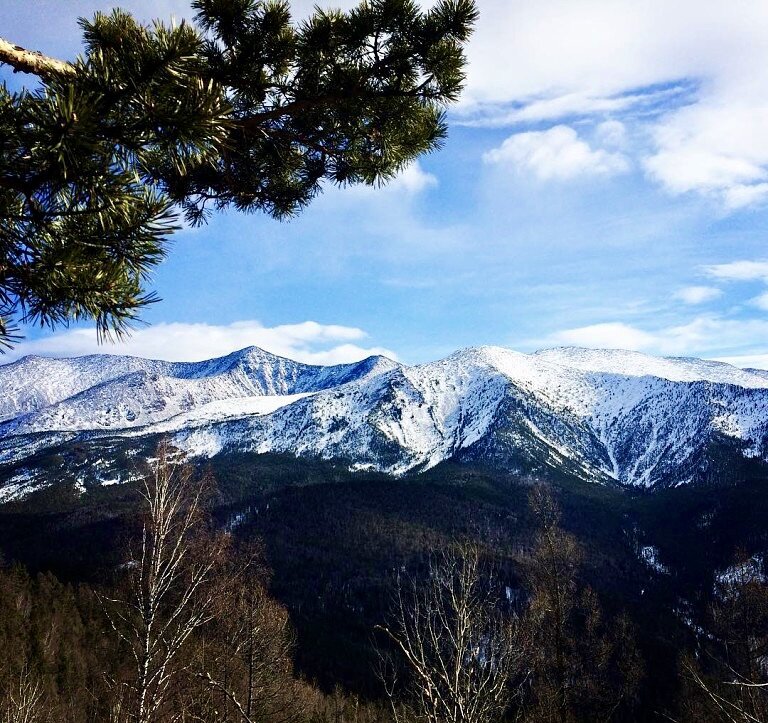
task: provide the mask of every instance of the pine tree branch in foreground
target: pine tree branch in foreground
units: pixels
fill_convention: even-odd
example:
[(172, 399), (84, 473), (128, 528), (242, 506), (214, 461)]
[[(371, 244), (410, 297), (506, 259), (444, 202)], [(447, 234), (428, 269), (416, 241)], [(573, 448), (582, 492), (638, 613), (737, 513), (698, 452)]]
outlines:
[(41, 86), (15, 94), (0, 85), (0, 346), (12, 344), (15, 321), (54, 327), (93, 318), (102, 337), (126, 332), (153, 297), (145, 289), (152, 271), (165, 256), (168, 236), (179, 228), (182, 214), (188, 224), (203, 224), (213, 212), (230, 208), (285, 219), (298, 213), (328, 185), (381, 185), (394, 177), (416, 158), (440, 148), (446, 136), (445, 107), (457, 100), (464, 82), (465, 47), (478, 13), (472, 0), (441, 0), (425, 11), (413, 0), (374, 0), (346, 12), (318, 10), (300, 24), (292, 21), (287, 3), (252, 0), (195, 0), (193, 23), (140, 25), (129, 13), (118, 10), (81, 21), (85, 53), (71, 64), (0, 40), (0, 64), (37, 76)]

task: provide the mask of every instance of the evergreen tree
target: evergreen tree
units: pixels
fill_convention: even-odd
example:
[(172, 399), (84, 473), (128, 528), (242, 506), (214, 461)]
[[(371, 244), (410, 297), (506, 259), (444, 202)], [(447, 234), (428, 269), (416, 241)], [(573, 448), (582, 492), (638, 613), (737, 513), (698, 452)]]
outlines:
[(560, 507), (550, 488), (538, 484), (531, 491), (529, 500), (539, 528), (527, 576), (531, 597), (526, 617), (531, 648), (531, 694), (524, 719), (537, 723), (571, 723), (634, 719), (633, 708), (644, 671), (631, 622), (624, 614), (607, 620), (602, 611), (596, 593), (590, 588), (580, 584), (578, 574), (584, 555), (577, 539), (560, 526)]
[(473, 0), (442, 0), (425, 12), (412, 0), (368, 0), (349, 12), (317, 10), (300, 24), (292, 22), (287, 2), (254, 0), (194, 0), (195, 20), (190, 24), (141, 26), (129, 13), (118, 10), (81, 21), (86, 52), (72, 63), (46, 57), (0, 39), (0, 62), (38, 77), (40, 86), (16, 94), (0, 85), (0, 345), (8, 346), (16, 336), (16, 322), (54, 326), (78, 319), (95, 319), (100, 335), (122, 334), (153, 297), (144, 290), (148, 274), (167, 252), (167, 237), (177, 228), (182, 214), (188, 223), (202, 224), (212, 211), (232, 207), (245, 212), (263, 211), (280, 220), (297, 212), (318, 194), (324, 183), (376, 185), (391, 178), (415, 157), (438, 148), (446, 133), (444, 106), (457, 99), (464, 77), (464, 46), (477, 14)]

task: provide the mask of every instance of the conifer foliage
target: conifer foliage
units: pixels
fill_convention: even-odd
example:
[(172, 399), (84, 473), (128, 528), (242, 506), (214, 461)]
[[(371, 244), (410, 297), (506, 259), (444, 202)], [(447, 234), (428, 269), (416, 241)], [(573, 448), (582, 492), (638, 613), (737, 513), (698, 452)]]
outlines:
[(425, 12), (412, 0), (371, 0), (348, 12), (317, 10), (301, 23), (293, 22), (287, 3), (256, 0), (194, 0), (195, 21), (145, 27), (120, 9), (83, 21), (84, 55), (71, 63), (29, 52), (0, 39), (0, 62), (38, 77), (40, 86), (17, 94), (0, 85), (0, 344), (9, 345), (15, 337), (15, 321), (53, 326), (79, 319), (95, 319), (101, 335), (122, 334), (153, 297), (145, 291), (147, 276), (167, 252), (167, 237), (178, 228), (182, 213), (188, 223), (202, 224), (211, 212), (231, 207), (248, 212), (262, 211), (280, 220), (296, 213), (318, 194), (324, 183), (374, 185), (388, 180), (419, 155), (437, 149), (446, 135), (445, 106), (458, 98), (464, 77), (464, 48), (477, 14), (472, 0), (442, 0)]

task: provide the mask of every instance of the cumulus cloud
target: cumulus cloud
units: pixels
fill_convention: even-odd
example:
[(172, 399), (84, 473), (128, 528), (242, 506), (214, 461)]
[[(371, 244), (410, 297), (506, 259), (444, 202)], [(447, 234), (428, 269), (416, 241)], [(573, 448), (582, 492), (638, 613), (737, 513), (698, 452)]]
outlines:
[(680, 289), (674, 294), (674, 298), (679, 300), (688, 305), (695, 305), (704, 303), (720, 297), (723, 293), (719, 288), (704, 286), (689, 286)]
[(407, 165), (392, 179), (379, 187), (364, 185), (355, 185), (341, 189), (329, 188), (330, 193), (325, 195), (341, 194), (357, 199), (369, 199), (379, 203), (384, 203), (393, 198), (399, 201), (406, 197), (415, 197), (427, 190), (438, 186), (439, 182), (435, 175), (424, 170), (419, 161), (416, 160)]
[(608, 120), (601, 123), (597, 126), (595, 135), (597, 140), (603, 147), (612, 148), (621, 148), (625, 146), (627, 138), (627, 132), (625, 124), (617, 120)]
[(755, 183), (750, 185), (740, 184), (735, 184), (723, 190), (722, 199), (726, 210), (736, 210), (742, 208), (761, 205), (768, 200), (768, 183)]
[(716, 197), (728, 211), (761, 203), (768, 198), (768, 104), (761, 106), (754, 102), (737, 101), (729, 102), (719, 98), (700, 102), (676, 111), (658, 123), (654, 131), (656, 150), (645, 162), (648, 173), (674, 195), (693, 191)]
[(406, 166), (388, 185), (388, 188), (405, 191), (407, 193), (419, 193), (429, 188), (437, 187), (438, 183), (436, 176), (423, 170), (419, 162), (415, 161)]
[(514, 134), (509, 137), (498, 147), (486, 153), (483, 158), (486, 163), (512, 167), (520, 171), (531, 173), (541, 180), (567, 180), (582, 176), (609, 176), (629, 170), (627, 160), (622, 154), (609, 152), (599, 148), (595, 149), (579, 137), (577, 132), (569, 126), (559, 125), (544, 131), (534, 131)]
[(675, 143), (668, 143), (673, 150), (664, 150), (646, 160), (646, 166), (649, 172), (674, 193), (682, 193), (693, 190), (712, 191), (722, 191), (735, 187), (748, 188), (748, 182), (762, 178), (762, 168), (744, 159), (720, 154), (704, 149), (698, 149), (682, 144), (674, 148)]
[(2, 362), (9, 362), (27, 354), (46, 356), (67, 357), (98, 353), (121, 354), (173, 361), (198, 361), (221, 356), (249, 346), (257, 346), (276, 354), (299, 361), (316, 364), (333, 364), (357, 361), (373, 354), (381, 354), (396, 359), (395, 352), (376, 346), (362, 346), (351, 342), (363, 341), (368, 335), (360, 328), (338, 325), (326, 325), (311, 321), (267, 327), (255, 320), (245, 320), (226, 325), (216, 325), (201, 323), (161, 323), (135, 330), (131, 336), (120, 342), (103, 344), (97, 342), (95, 329), (89, 328), (71, 330), (40, 339), (22, 342), (9, 354), (2, 358)]

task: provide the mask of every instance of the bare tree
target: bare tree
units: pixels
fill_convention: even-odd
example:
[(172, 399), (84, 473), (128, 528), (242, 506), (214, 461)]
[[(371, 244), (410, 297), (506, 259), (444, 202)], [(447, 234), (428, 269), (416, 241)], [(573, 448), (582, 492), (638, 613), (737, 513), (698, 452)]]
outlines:
[(25, 665), (0, 697), (0, 720), (4, 723), (45, 723), (48, 719), (48, 712), (45, 705), (45, 696), (41, 680), (33, 674), (29, 666)]
[(706, 634), (700, 637), (698, 660), (688, 656), (682, 659), (683, 675), (689, 686), (688, 700), (684, 700), (689, 719), (706, 716), (707, 720), (717, 720), (729, 723), (763, 723), (768, 720), (768, 590), (762, 556), (749, 557), (745, 552), (739, 551), (727, 573), (715, 582), (715, 600), (709, 607), (704, 625)]
[[(403, 656), (409, 679), (406, 692), (413, 714), (432, 723), (487, 723), (501, 718), (514, 697), (513, 679), (521, 673), (524, 654), (524, 647), (516, 621), (502, 614), (495, 591), (492, 570), (483, 575), (481, 551), (476, 545), (468, 543), (431, 555), (427, 579), (421, 584), (412, 578), (405, 584), (398, 579), (393, 624), (382, 628)], [(384, 676), (394, 715), (398, 716), (398, 684), (393, 667), (382, 653), (388, 671)]]
[(191, 468), (183, 464), (168, 443), (159, 444), (156, 459), (143, 481), (142, 493), (144, 516), (137, 550), (123, 567), (126, 574), (122, 594), (112, 597), (101, 596), (110, 625), (122, 643), (128, 647), (134, 664), (131, 674), (115, 684), (119, 705), (115, 707), (115, 716), (139, 723), (152, 723), (161, 719), (166, 704), (171, 682), (177, 674), (180, 655), (193, 633), (212, 618), (217, 597), (217, 570), (223, 562), (227, 541), (224, 536), (209, 534), (202, 508), (206, 483), (195, 479)]
[(698, 665), (690, 659), (684, 659), (683, 664), (684, 673), (697, 688), (703, 699), (699, 708), (709, 721), (721, 720), (730, 723), (764, 723), (768, 718), (768, 682), (756, 682), (745, 679), (736, 671), (732, 670), (732, 680), (715, 682), (706, 679)]
[(575, 538), (560, 528), (560, 509), (549, 488), (542, 485), (535, 485), (529, 495), (529, 503), (539, 526), (527, 581), (531, 597), (527, 619), (536, 643), (533, 661), (535, 672), (535, 687), (537, 702), (534, 718), (556, 721), (568, 721), (574, 677), (572, 674), (575, 638), (571, 626), (574, 611), (578, 604), (575, 574), (582, 557), (582, 552)]

